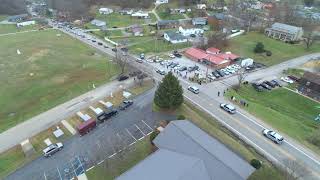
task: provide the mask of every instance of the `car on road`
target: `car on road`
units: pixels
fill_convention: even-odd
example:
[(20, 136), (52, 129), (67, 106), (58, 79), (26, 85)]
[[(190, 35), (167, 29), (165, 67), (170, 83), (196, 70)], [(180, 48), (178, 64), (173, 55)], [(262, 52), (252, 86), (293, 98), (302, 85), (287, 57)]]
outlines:
[(93, 39), (92, 42), (96, 42), (97, 41)]
[(138, 59), (137, 57), (136, 62), (141, 63), (143, 63), (143, 60), (139, 58)]
[(222, 103), (220, 104), (220, 108), (221, 108), (231, 114), (235, 114), (236, 112), (236, 108), (229, 104)]
[(131, 100), (126, 100), (124, 101), (123, 101), (119, 107), (120, 110), (125, 110), (126, 109), (133, 104), (133, 101)]
[(109, 47), (105, 45), (102, 47), (107, 48)]
[(294, 82), (294, 81), (287, 77), (281, 77), (280, 79), (285, 82), (291, 84), (295, 83)]
[(129, 78), (129, 76), (125, 75), (121, 75), (118, 77), (118, 81), (123, 81)]
[(189, 86), (187, 89), (195, 94), (199, 94), (199, 88), (198, 88), (194, 86)]
[(117, 49), (116, 48), (112, 48), (112, 50), (113, 52), (117, 52)]
[(100, 42), (98, 42), (98, 46), (99, 44), (100, 46), (104, 44)]
[(271, 140), (275, 143), (278, 144), (282, 144), (284, 140), (284, 139), (281, 135), (271, 130), (266, 129), (265, 128), (262, 132), (263, 135)]
[(48, 146), (48, 147), (43, 150), (44, 157), (49, 157), (51, 156), (62, 149), (63, 148), (63, 144), (61, 142), (57, 142), (59, 143), (52, 144)]

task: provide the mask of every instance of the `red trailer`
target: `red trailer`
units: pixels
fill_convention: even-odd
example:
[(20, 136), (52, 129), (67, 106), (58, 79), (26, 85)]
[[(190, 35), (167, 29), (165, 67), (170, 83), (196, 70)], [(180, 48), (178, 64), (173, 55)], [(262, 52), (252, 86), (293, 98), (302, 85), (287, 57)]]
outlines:
[(87, 121), (81, 124), (77, 127), (77, 129), (80, 135), (81, 136), (86, 134), (90, 131), (96, 127), (96, 121), (92, 118)]

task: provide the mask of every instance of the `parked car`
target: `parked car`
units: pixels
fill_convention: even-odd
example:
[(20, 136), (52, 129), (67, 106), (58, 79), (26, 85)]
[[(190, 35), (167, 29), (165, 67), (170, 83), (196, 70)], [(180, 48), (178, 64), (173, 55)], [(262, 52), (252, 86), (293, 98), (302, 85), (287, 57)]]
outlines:
[(100, 46), (104, 44), (100, 42), (98, 42), (98, 46), (99, 44)]
[(271, 82), (273, 82), (276, 86), (281, 87), (283, 86), (276, 80), (272, 80)]
[(223, 71), (219, 70), (217, 70), (217, 73), (222, 77), (224, 77), (226, 75)]
[(217, 71), (213, 71), (212, 73), (216, 78), (220, 78), (221, 76), (220, 75)]
[(178, 51), (174, 51), (173, 54), (175, 57), (181, 58), (182, 56)]
[(186, 71), (187, 69), (187, 67), (185, 66), (183, 66), (179, 68), (179, 71)]
[(133, 101), (131, 100), (127, 100), (123, 101), (121, 105), (119, 107), (120, 110), (125, 110), (126, 109), (133, 104)]
[(274, 82), (270, 81), (264, 81), (264, 83), (273, 88), (277, 87), (276, 86), (276, 84)]
[(97, 119), (99, 122), (103, 122), (107, 120), (113, 116), (114, 116), (119, 112), (116, 110), (109, 110), (107, 111), (102, 114), (98, 116), (97, 115)]
[(105, 45), (102, 47), (107, 48), (109, 47)]
[(188, 67), (188, 71), (191, 72), (197, 70), (199, 70), (199, 66), (195, 65), (196, 66), (192, 66)]
[(136, 62), (141, 63), (143, 63), (143, 60), (138, 58), (137, 57)]
[(259, 85), (268, 90), (272, 90), (272, 87), (271, 87), (267, 84), (264, 82)]
[(199, 88), (198, 88), (194, 86), (190, 86), (189, 85), (188, 90), (194, 93), (195, 94), (199, 94)]
[(216, 79), (216, 77), (211, 74), (208, 74), (207, 77), (210, 81), (212, 81)]
[(129, 78), (129, 76), (125, 75), (120, 75), (118, 79), (118, 81), (123, 81)]
[(61, 142), (57, 142), (59, 143), (52, 144), (48, 146), (48, 147), (43, 150), (44, 157), (49, 157), (51, 156), (62, 149), (63, 148), (63, 144)]
[(171, 58), (175, 58), (176, 56), (173, 54), (169, 54), (170, 59)]
[(113, 52), (117, 52), (117, 49), (116, 48), (112, 48), (112, 50)]
[(140, 54), (140, 59), (143, 59), (141, 60), (145, 59), (145, 54), (143, 53)]
[(77, 129), (81, 137), (82, 136), (86, 134), (96, 127), (96, 121), (93, 119), (89, 119), (89, 120), (84, 122), (81, 124), (77, 126)]
[(157, 69), (159, 70), (156, 70), (157, 73), (161, 75), (165, 75), (167, 73), (163, 70)]
[(284, 140), (284, 138), (279, 134), (271, 130), (266, 129), (265, 128), (262, 132), (264, 136), (268, 138), (277, 144), (282, 144)]
[(252, 85), (256, 91), (260, 92), (264, 91), (264, 89), (261, 85), (256, 83), (252, 83)]
[(231, 114), (235, 114), (236, 112), (236, 108), (229, 104), (227, 104), (221, 103), (220, 106), (221, 108)]
[(281, 77), (280, 79), (285, 82), (291, 84), (295, 83), (294, 82), (294, 81), (287, 77)]

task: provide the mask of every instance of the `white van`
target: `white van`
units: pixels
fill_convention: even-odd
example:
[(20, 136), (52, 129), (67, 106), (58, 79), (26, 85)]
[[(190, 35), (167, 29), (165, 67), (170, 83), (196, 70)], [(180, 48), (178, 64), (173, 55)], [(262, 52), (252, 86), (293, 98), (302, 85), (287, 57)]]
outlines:
[(198, 88), (194, 86), (190, 86), (189, 85), (188, 90), (196, 94), (199, 94), (199, 88)]

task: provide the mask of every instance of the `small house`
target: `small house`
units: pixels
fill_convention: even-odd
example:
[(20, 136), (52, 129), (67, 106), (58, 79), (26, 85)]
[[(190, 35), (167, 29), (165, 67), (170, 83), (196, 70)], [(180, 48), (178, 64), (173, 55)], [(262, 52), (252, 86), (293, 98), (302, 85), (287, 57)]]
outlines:
[(178, 27), (180, 23), (178, 20), (161, 20), (157, 22), (157, 29), (170, 29)]
[(99, 11), (100, 14), (107, 15), (113, 13), (113, 9), (109, 8), (100, 8)]
[(197, 17), (199, 18), (193, 18), (192, 20), (192, 24), (195, 26), (202, 26), (207, 25), (207, 19), (202, 17)]
[(186, 37), (181, 34), (174, 31), (166, 31), (164, 34), (164, 39), (173, 44), (182, 43), (184, 43), (188, 41), (187, 37)]
[(149, 13), (148, 12), (138, 11), (131, 14), (132, 17), (136, 17), (141, 19), (145, 19), (149, 18)]
[(299, 81), (299, 84), (298, 91), (306, 95), (319, 101), (320, 101), (320, 73), (317, 73), (305, 72), (303, 76)]
[(179, 32), (184, 36), (197, 35), (201, 35), (205, 32), (203, 31), (205, 30), (198, 28), (185, 29), (180, 26), (179, 28)]
[(91, 24), (96, 26), (99, 27), (105, 27), (106, 26), (106, 22), (99, 20), (95, 19), (91, 21)]

